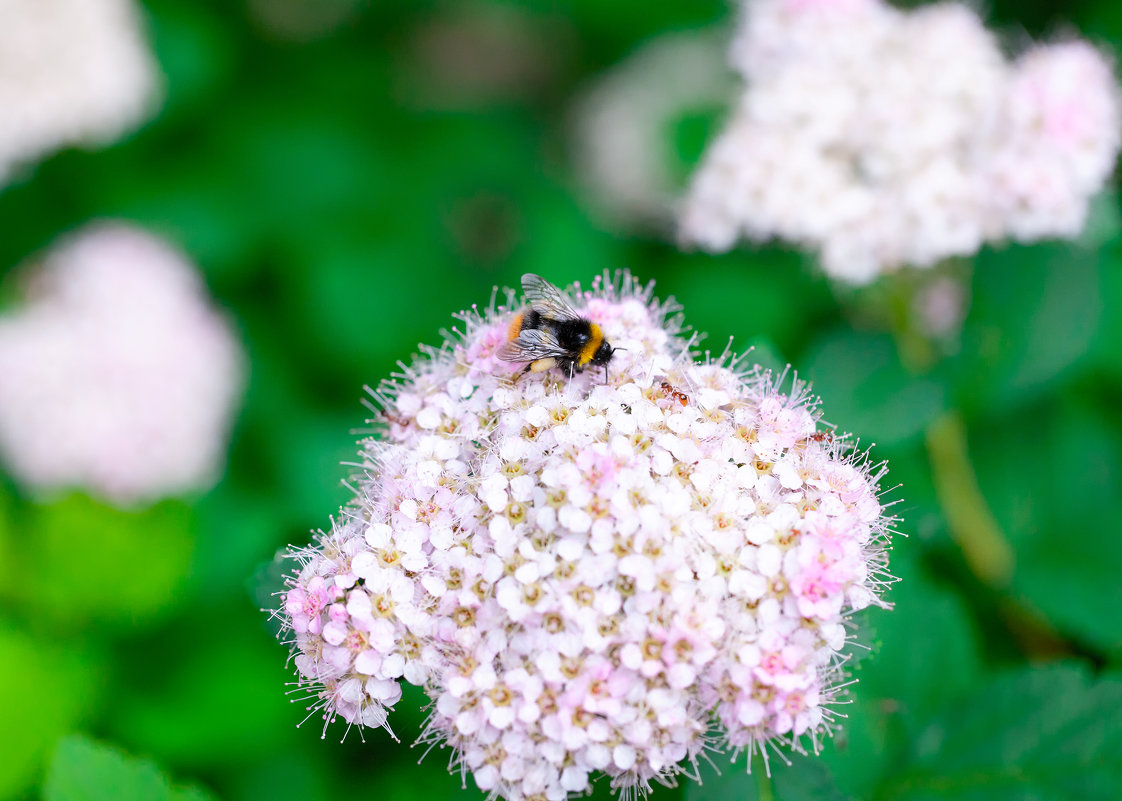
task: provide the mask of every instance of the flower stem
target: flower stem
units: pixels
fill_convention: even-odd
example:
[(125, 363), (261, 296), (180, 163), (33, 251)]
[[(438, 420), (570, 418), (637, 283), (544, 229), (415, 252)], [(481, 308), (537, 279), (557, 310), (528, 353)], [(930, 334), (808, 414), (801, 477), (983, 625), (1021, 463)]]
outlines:
[(756, 774), (757, 792), (757, 797), (758, 801), (774, 801), (774, 795), (771, 777), (766, 770), (758, 770), (752, 771)]
[(978, 486), (976, 476), (969, 458), (964, 424), (955, 410), (947, 410), (927, 427), (926, 440), (936, 493), (946, 514), (951, 535), (960, 548), (971, 571), (988, 586), (998, 589), (1006, 587), (1012, 575), (1014, 564), (1014, 552), (994, 518)]

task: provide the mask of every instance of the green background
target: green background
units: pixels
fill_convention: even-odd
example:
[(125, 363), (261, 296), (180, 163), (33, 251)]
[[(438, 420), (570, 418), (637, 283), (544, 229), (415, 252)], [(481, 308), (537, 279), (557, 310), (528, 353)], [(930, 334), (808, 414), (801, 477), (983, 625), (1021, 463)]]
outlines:
[[(130, 138), (100, 152), (61, 152), (0, 193), (0, 271), (7, 271), (90, 219), (134, 220), (189, 252), (246, 343), (251, 371), (222, 483), (204, 495), (124, 513), (77, 495), (42, 504), (0, 475), (0, 798), (442, 799), (481, 797), (446, 772), (447, 753), (409, 749), (423, 722), (422, 696), (410, 687), (390, 720), (402, 744), (382, 732), (327, 730), (284, 695), (293, 676), (262, 607), (274, 606), (282, 566), (272, 557), (288, 543), (303, 544), (349, 496), (341, 483), (363, 417), (362, 391), (452, 322), (450, 315), (533, 270), (562, 285), (624, 266), (685, 305), (687, 320), (715, 346), (755, 347), (765, 364), (793, 364), (823, 397), (825, 416), (889, 462), (899, 531), (892, 556), (894, 612), (863, 615), (861, 640), (873, 649), (859, 660), (846, 726), (817, 759), (772, 760), (773, 780), (705, 767), (705, 784), (655, 790), (654, 799), (1122, 799), (1122, 243), (1114, 194), (1099, 199), (1091, 229), (1079, 242), (988, 248), (975, 261), (970, 309), (958, 351), (921, 367), (905, 362), (876, 314), (907, 288), (907, 279), (855, 294), (833, 290), (806, 256), (775, 246), (715, 257), (681, 253), (658, 237), (620, 231), (591, 214), (574, 173), (569, 130), (571, 102), (586, 83), (657, 34), (732, 23), (730, 8), (716, 0), (577, 0), (517, 3), (272, 0), (300, 12), (338, 5), (350, 14), (338, 28), (292, 38), (265, 29), (239, 0), (151, 0), (143, 4), (168, 90), (160, 115)], [(1122, 41), (1122, 6), (1114, 0), (995, 0), (987, 16), (1011, 44), (1074, 27), (1107, 47)], [(720, 109), (667, 125), (667, 158), (686, 176), (721, 121)], [(1009, 545), (1012, 561), (947, 526), (955, 518)], [(467, 31), (465, 53), (432, 46), (434, 31)]]

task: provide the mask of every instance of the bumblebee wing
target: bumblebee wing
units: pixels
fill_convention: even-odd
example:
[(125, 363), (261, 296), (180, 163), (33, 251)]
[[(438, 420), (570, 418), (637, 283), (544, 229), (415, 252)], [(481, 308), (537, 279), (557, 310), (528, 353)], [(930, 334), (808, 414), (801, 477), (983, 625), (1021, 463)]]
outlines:
[(567, 358), (570, 354), (560, 345), (555, 337), (551, 332), (541, 329), (525, 329), (515, 339), (506, 343), (498, 350), (496, 355), (500, 360), (515, 362), (532, 362), (540, 359), (551, 358)]
[(570, 321), (582, 319), (572, 307), (569, 300), (560, 289), (536, 274), (525, 274), (522, 278), (522, 285), (524, 293), (532, 308), (548, 319), (559, 321)]

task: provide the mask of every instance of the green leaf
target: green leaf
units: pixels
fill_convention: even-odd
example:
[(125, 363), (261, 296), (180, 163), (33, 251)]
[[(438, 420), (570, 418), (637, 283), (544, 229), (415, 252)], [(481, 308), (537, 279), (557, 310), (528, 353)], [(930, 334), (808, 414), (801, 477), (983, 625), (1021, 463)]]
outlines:
[[(211, 602), (220, 599), (227, 601), (244, 599), (248, 577), (257, 570), (264, 557), (273, 553), (284, 544), (283, 539), (288, 532), (295, 543), (307, 540), (307, 527), (289, 527), (281, 509), (274, 499), (247, 486), (228, 480), (201, 501), (199, 507), (199, 535), (191, 583), (200, 596)], [(270, 595), (281, 587), (279, 581), (268, 588), (263, 597), (254, 597), (259, 606), (273, 606), (277, 601)], [(319, 522), (327, 523), (326, 508)], [(286, 570), (291, 570), (292, 565), (285, 565)]]
[(0, 709), (4, 718), (0, 730), (0, 798), (16, 797), (38, 776), (50, 748), (57, 738), (83, 722), (100, 703), (105, 670), (101, 658), (95, 653), (34, 638), (19, 631), (0, 620), (0, 670), (5, 670), (0, 686)]
[(1100, 276), (1100, 294), (1103, 305), (1102, 326), (1093, 348), (1096, 361), (1101, 367), (1110, 372), (1117, 382), (1122, 376), (1122, 347), (1118, 347), (1122, 339), (1122, 243), (1116, 240), (1101, 251), (1104, 259), (1104, 267)]
[(130, 627), (156, 619), (182, 600), (180, 591), (189, 574), (194, 540), (191, 510), (178, 502), (164, 502), (143, 511), (130, 512), (112, 508), (77, 494), (57, 503), (32, 508), (28, 517), (28, 536), (26, 541), (27, 579), (22, 588), (25, 603), (32, 604), (35, 611), (67, 625), (79, 625), (91, 620)]
[[(134, 747), (142, 747), (162, 761), (201, 767), (230, 766), (264, 754), (296, 738), (318, 740), (319, 716), (314, 716), (301, 731), (295, 727), (307, 713), (286, 696), (286, 683), (292, 681), (291, 667), (286, 664), (286, 649), (265, 632), (264, 615), (253, 608), (225, 605), (215, 608), (216, 618), (196, 618), (193, 626), (162, 631), (159, 640), (147, 642), (135, 658), (152, 659), (151, 653), (176, 654), (174, 659), (162, 662), (141, 681), (130, 675), (121, 676), (117, 690), (120, 700), (109, 723), (114, 739)], [(335, 729), (341, 738), (345, 725)]]
[(971, 450), (982, 491), (1016, 554), (1011, 590), (1024, 598), (1061, 631), (1109, 656), (1122, 654), (1122, 590), (1118, 578), (1118, 565), (1122, 563), (1122, 539), (1117, 535), (1122, 506), (1117, 487), (1122, 486), (1122, 441), (1111, 408), (1100, 410), (1090, 405), (1079, 391), (1061, 403), (1027, 409), (1023, 414), (1003, 417), (998, 424), (980, 424), (971, 431)]
[(836, 786), (827, 766), (814, 754), (792, 754), (781, 760), (773, 752), (766, 766), (758, 754), (752, 761), (752, 773), (748, 773), (742, 756), (730, 762), (720, 757), (713, 759), (716, 764), (704, 763), (699, 767), (700, 783), (684, 778), (686, 801), (781, 801), (846, 801), (849, 797)]
[(958, 394), (964, 403), (974, 408), (1023, 404), (1085, 361), (1102, 313), (1099, 275), (1101, 258), (1097, 252), (1069, 244), (1040, 244), (1029, 247), (1011, 246), (1002, 250), (985, 250), (977, 257), (972, 304), (964, 329), (962, 355), (958, 363)]
[(1096, 681), (1084, 665), (1068, 664), (1028, 669), (999, 678), (933, 719), (909, 747), (909, 754), (892, 779), (881, 787), (879, 798), (915, 801), (969, 801), (998, 798), (1035, 799), (1078, 799), (1082, 801), (1113, 801), (1122, 796), (1122, 678), (1109, 674)]
[(44, 801), (171, 801), (172, 795), (168, 780), (152, 762), (128, 756), (116, 748), (98, 743), (79, 734), (61, 739), (56, 749), (43, 790)]
[(803, 363), (815, 393), (822, 396), (827, 420), (860, 437), (862, 441), (885, 445), (897, 445), (919, 437), (927, 426), (945, 407), (945, 389), (934, 379), (913, 377), (902, 365), (890, 337), (838, 329), (812, 349)]
[(217, 15), (205, 11), (196, 4), (175, 3), (159, 0), (149, 4), (153, 7), (150, 21), (154, 48), (167, 83), (167, 109), (174, 112), (188, 112), (211, 96), (227, 82), (233, 70), (237, 46), (230, 37), (228, 27), (219, 20)]
[(97, 742), (83, 735), (72, 735), (61, 740), (56, 748), (43, 791), (43, 801), (212, 801), (212, 795), (198, 787), (173, 788), (169, 780), (151, 760), (130, 756), (115, 747)]
[(775, 765), (773, 760), (772, 778), (775, 801), (846, 801), (849, 797), (837, 787), (826, 764), (812, 755), (792, 757), (792, 765)]
[(858, 641), (872, 648), (857, 664), (846, 704), (835, 709), (844, 716), (840, 731), (823, 748), (822, 759), (830, 768), (839, 787), (859, 798), (865, 798), (900, 757), (907, 743), (935, 712), (974, 686), (982, 672), (980, 636), (963, 601), (954, 593), (937, 582), (924, 567), (921, 542), (897, 536), (891, 555), (890, 571), (901, 580), (892, 585), (885, 598), (895, 605), (892, 610), (870, 609), (857, 615)]

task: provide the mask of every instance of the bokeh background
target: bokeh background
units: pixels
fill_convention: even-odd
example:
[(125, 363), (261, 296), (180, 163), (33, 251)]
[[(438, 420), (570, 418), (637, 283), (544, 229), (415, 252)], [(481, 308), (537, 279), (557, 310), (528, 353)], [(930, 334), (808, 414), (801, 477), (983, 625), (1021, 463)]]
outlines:
[[(362, 393), (453, 321), (450, 315), (533, 270), (562, 285), (625, 267), (677, 299), (713, 349), (752, 347), (764, 365), (792, 365), (823, 397), (824, 416), (887, 462), (900, 533), (892, 554), (894, 612), (872, 611), (858, 618), (869, 653), (858, 660), (846, 725), (816, 759), (774, 764), (772, 782), (735, 768), (653, 794), (655, 799), (1122, 799), (1122, 232), (1115, 193), (1102, 195), (1080, 241), (985, 249), (975, 260), (962, 336), (940, 358), (915, 360), (883, 323), (910, 279), (901, 276), (858, 292), (831, 287), (808, 256), (780, 247), (747, 248), (721, 257), (680, 253), (660, 231), (618, 224), (588, 193), (573, 132), (579, 100), (597, 78), (653, 37), (686, 30), (717, 39), (733, 15), (725, 0), (572, 0), (373, 3), (359, 0), (145, 0), (142, 11), (165, 82), (164, 100), (154, 119), (110, 147), (59, 152), (0, 188), (0, 272), (9, 271), (91, 219), (128, 220), (172, 241), (194, 261), (245, 344), (249, 375), (222, 479), (207, 493), (121, 510), (77, 492), (34, 495), (0, 472), (0, 798), (139, 798), (302, 799), (453, 799), (482, 796), (447, 772), (447, 753), (410, 747), (424, 722), (423, 697), (410, 687), (390, 720), (396, 734), (327, 728), (285, 697), (292, 674), (267, 613), (286, 567), (273, 557), (288, 543), (303, 544), (349, 496), (343, 480), (365, 417)], [(1011, 43), (1074, 29), (1116, 52), (1122, 49), (1122, 7), (1114, 0), (993, 0), (984, 16)], [(716, 98), (666, 121), (660, 132), (667, 172), (682, 186), (728, 110)], [(0, 309), (19, 304), (18, 286), (0, 284)]]

